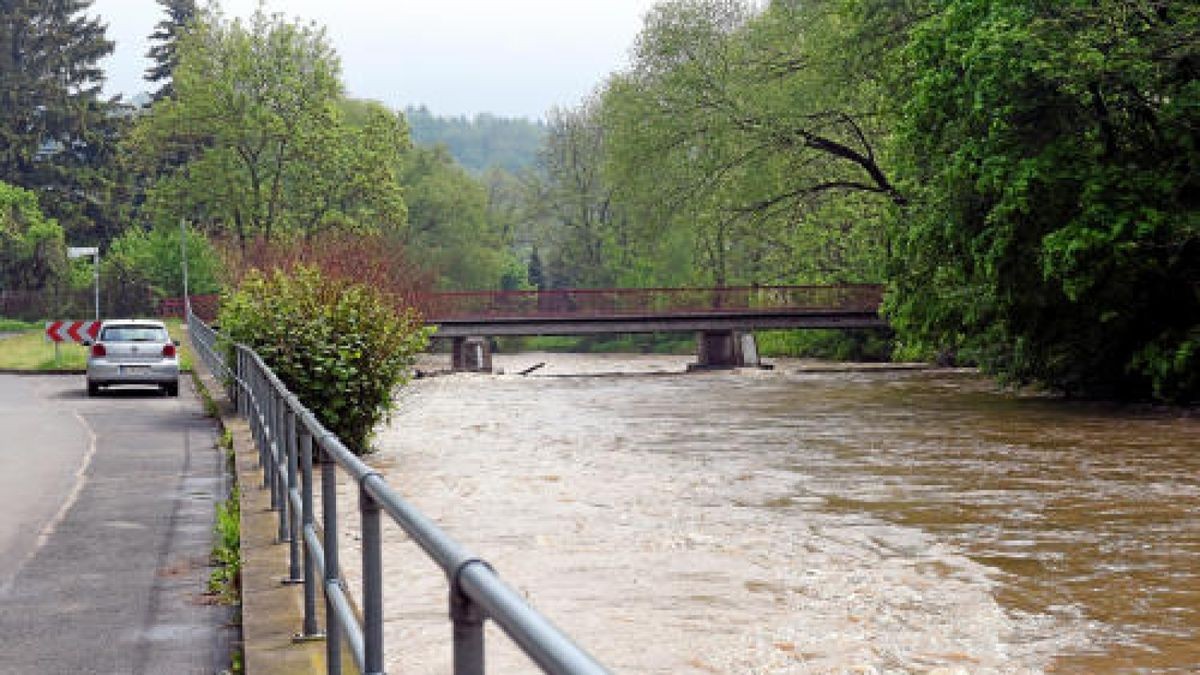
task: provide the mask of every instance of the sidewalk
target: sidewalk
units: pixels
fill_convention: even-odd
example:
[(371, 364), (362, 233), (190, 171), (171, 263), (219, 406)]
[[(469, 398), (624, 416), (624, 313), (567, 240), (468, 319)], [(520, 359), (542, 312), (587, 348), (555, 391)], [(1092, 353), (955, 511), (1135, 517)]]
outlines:
[[(270, 492), (262, 487), (262, 474), (247, 422), (238, 417), (224, 390), (198, 359), (196, 372), (218, 408), (222, 425), (232, 435), (241, 497), (242, 577), (243, 592), (242, 621), (245, 671), (250, 675), (318, 675), (325, 673), (325, 641), (297, 641), (293, 639), (302, 627), (303, 608), (301, 587), (281, 582), (288, 576), (288, 545), (277, 542), (278, 514), (270, 509)], [(343, 664), (343, 673), (356, 673), (352, 662), (347, 658)], [(323, 615), (318, 624), (324, 629)], [(319, 598), (318, 608), (324, 604)]]

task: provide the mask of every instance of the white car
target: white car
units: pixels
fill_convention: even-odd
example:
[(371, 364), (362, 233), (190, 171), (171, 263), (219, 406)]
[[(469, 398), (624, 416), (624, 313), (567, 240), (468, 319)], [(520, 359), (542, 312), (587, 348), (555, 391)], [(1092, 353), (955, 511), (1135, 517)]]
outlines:
[(178, 342), (171, 339), (163, 321), (131, 319), (127, 320), (109, 320), (102, 323), (95, 341), (83, 342), (89, 349), (87, 364), (87, 394), (95, 397), (102, 387), (117, 385), (157, 385), (167, 396), (177, 396), (179, 375)]

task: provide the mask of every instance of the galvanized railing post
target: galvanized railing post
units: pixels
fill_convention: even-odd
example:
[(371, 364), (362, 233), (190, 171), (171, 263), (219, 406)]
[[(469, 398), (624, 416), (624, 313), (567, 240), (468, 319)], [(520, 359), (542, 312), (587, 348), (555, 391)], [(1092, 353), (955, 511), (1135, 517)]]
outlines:
[(264, 487), (271, 491), (270, 506), (272, 510), (278, 509), (276, 487), (274, 480), (274, 470), (275, 446), (278, 441), (278, 429), (276, 423), (276, 407), (274, 391), (268, 378), (264, 372), (262, 384), (265, 404), (264, 417), (265, 459), (263, 479)]
[(262, 488), (268, 486), (266, 473), (268, 464), (267, 453), (268, 449), (267, 410), (268, 403), (266, 397), (263, 376), (256, 363), (251, 363), (252, 376), (254, 380), (255, 394), (255, 416), (259, 432), (259, 467), (263, 474)]
[(258, 416), (261, 436), (260, 455), (260, 467), (262, 471), (262, 488), (269, 488), (269, 448), (270, 438), (269, 419), (270, 403), (266, 386), (265, 375), (255, 362), (253, 366), (258, 394)]
[(245, 393), (241, 388), (241, 383), (244, 382), (241, 350), (234, 347), (234, 366), (233, 370), (234, 380), (233, 386), (237, 389), (237, 395), (234, 400), (237, 413), (239, 417), (245, 417)]
[(485, 616), (481, 607), (472, 601), (463, 593), (456, 575), (450, 581), (449, 606), (453, 638), (453, 671), (455, 675), (483, 675), (485, 671), (484, 623)]
[(257, 369), (248, 354), (244, 354), (246, 364), (248, 385), (251, 391), (251, 399), (248, 403), (248, 415), (250, 416), (255, 434), (255, 441), (258, 452), (258, 468), (265, 466), (264, 442), (262, 431), (262, 423), (263, 399)]
[(272, 454), (271, 447), (274, 442), (275, 430), (273, 426), (273, 400), (266, 375), (259, 367), (256, 361), (255, 368), (260, 379), (259, 385), (262, 396), (263, 450), (262, 464), (263, 474), (262, 488), (271, 489), (271, 502), (270, 507), (273, 511), (276, 507), (274, 490), (271, 478), (271, 460)]
[[(270, 402), (270, 414), (269, 423), (271, 434), (268, 457), (270, 466), (269, 485), (272, 491), (272, 508), (278, 511), (283, 508), (283, 500), (281, 492), (278, 469), (280, 465), (280, 454), (283, 441), (282, 433), (280, 396), (273, 383), (268, 379), (266, 385), (268, 389), (268, 398)], [(281, 542), (282, 537), (278, 537)]]
[(302, 631), (303, 637), (316, 637), (320, 635), (316, 612), (316, 572), (313, 557), (316, 553), (309, 548), (307, 534), (314, 524), (313, 471), (313, 440), (307, 424), (301, 423), (300, 428), (299, 443), (302, 513), (301, 514), (301, 536), (304, 540), (303, 559), (304, 603), (304, 617)]
[(239, 405), (239, 412), (242, 417), (248, 418), (250, 414), (250, 405), (251, 393), (248, 388), (248, 379), (242, 350), (235, 347), (237, 373), (238, 383), (240, 388)]
[(379, 474), (371, 473), (363, 477), (359, 490), (362, 538), (362, 580), (363, 628), (365, 659), (365, 675), (375, 675), (384, 673), (383, 648), (383, 606), (381, 508), (365, 488), (365, 481)]
[[(339, 586), (340, 567), (338, 549), (337, 484), (337, 465), (332, 459), (327, 457), (321, 468), (321, 473), (324, 568), (325, 574), (323, 585), (327, 590), (330, 586)], [(326, 666), (328, 675), (340, 675), (342, 671), (341, 666), (341, 649), (342, 629), (330, 592), (324, 592), (326, 616)]]
[(289, 572), (286, 583), (299, 583), (303, 581), (301, 574), (301, 514), (297, 512), (292, 495), (299, 495), (297, 424), (297, 416), (294, 406), (298, 405), (298, 400), (292, 396), (287, 399), (285, 411), (287, 448), (287, 497), (285, 501), (287, 512), (289, 544)]
[(274, 422), (277, 433), (272, 466), (272, 475), (278, 511), (277, 543), (289, 542), (288, 515), (290, 510), (288, 501), (287, 488), (287, 482), (283, 474), (286, 470), (289, 443), (286, 426), (286, 402), (281, 391), (272, 383), (272, 391), (275, 404), (275, 415)]

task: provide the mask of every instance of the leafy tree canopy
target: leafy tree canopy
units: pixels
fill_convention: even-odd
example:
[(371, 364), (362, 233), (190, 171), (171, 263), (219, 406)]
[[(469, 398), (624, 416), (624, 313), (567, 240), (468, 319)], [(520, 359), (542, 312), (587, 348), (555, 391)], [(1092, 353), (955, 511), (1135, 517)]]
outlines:
[(397, 228), (406, 222), (406, 208), (397, 179), (400, 155), (409, 147), (404, 118), (377, 105), (371, 106), (361, 127), (345, 122), (338, 59), (321, 28), (265, 14), (261, 9), (247, 22), (226, 20), (214, 11), (201, 12), (191, 30), (179, 41), (174, 96), (159, 102), (138, 124), (127, 145), (129, 156), (141, 162), (154, 184), (147, 194), (152, 217), (168, 224), (182, 217), (216, 223), (232, 230), (240, 242), (259, 232), (269, 239), (282, 232), (315, 232), (326, 227)]
[(36, 195), (30, 191), (0, 181), (0, 290), (40, 290), (63, 277), (67, 269), (66, 249), (63, 230), (55, 220), (46, 217), (39, 208)]
[(906, 101), (898, 130), (896, 153), (902, 159), (903, 188), (915, 197), (897, 225), (891, 314), (896, 325), (915, 343), (969, 355), (1008, 381), (1036, 382), (1081, 395), (1155, 396), (1182, 401), (1200, 397), (1200, 156), (1199, 7), (1193, 2), (1138, 2), (1131, 0), (1048, 3), (1025, 0), (959, 0), (946, 3), (912, 27), (894, 78), (900, 100)]
[[(180, 244), (180, 231), (179, 227), (159, 226), (146, 231), (138, 227), (130, 228), (111, 243), (103, 262), (106, 274), (111, 274), (119, 269), (129, 273), (135, 270), (147, 281), (155, 293), (161, 296), (182, 297), (182, 264), (183, 250)], [(186, 233), (189, 284), (188, 293), (195, 295), (219, 293), (222, 268), (220, 258), (209, 239), (193, 228), (187, 228)]]

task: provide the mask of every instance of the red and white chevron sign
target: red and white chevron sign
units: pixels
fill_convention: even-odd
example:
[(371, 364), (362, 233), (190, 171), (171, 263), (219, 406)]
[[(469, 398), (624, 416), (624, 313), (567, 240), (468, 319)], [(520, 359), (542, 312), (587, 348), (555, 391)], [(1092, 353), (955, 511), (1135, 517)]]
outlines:
[(53, 321), (46, 324), (45, 333), (48, 340), (54, 342), (71, 342), (80, 343), (87, 339), (95, 340), (99, 332), (101, 321)]

